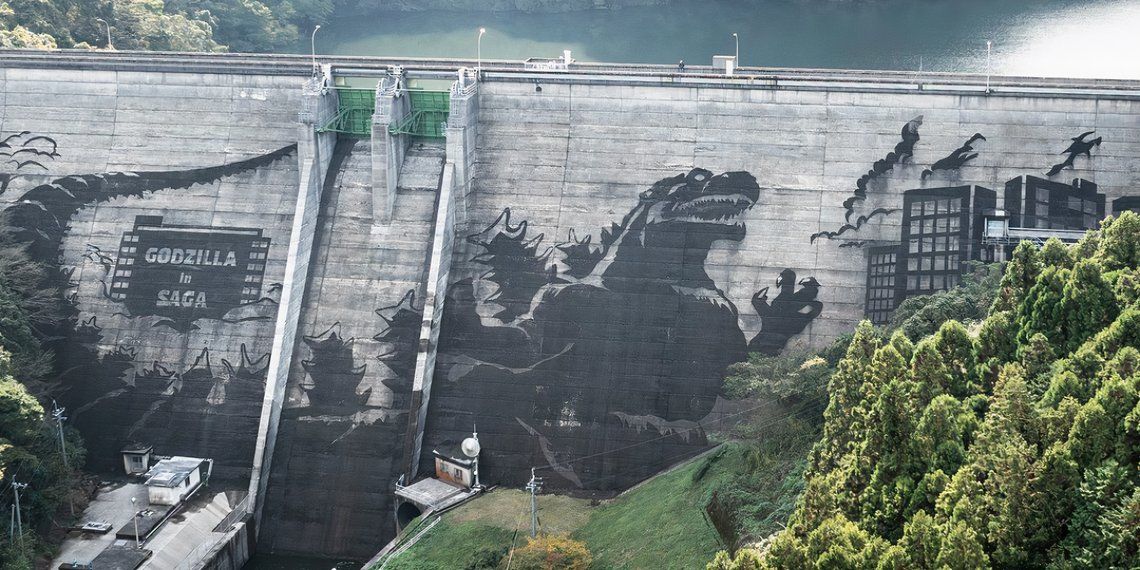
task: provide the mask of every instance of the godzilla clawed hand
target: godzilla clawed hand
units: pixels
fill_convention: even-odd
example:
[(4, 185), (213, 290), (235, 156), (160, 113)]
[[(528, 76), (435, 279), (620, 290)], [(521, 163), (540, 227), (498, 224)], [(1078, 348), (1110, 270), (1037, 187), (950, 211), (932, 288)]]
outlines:
[(757, 292), (752, 299), (753, 306), (762, 321), (761, 330), (750, 343), (750, 350), (774, 355), (779, 353), (790, 338), (803, 331), (822, 311), (822, 303), (816, 299), (821, 285), (814, 277), (805, 277), (797, 282), (795, 270), (784, 269), (775, 282), (779, 292), (769, 304), (766, 287)]

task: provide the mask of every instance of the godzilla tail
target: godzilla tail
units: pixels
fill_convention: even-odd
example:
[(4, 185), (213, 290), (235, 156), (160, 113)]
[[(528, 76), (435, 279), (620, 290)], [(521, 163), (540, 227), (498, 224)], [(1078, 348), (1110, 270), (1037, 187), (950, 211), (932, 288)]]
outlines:
[(64, 176), (33, 188), (4, 210), (5, 221), (13, 231), (10, 241), (29, 246), (29, 253), (38, 259), (54, 259), (72, 216), (85, 206), (125, 196), (141, 196), (147, 193), (170, 189), (184, 189), (197, 184), (211, 184), (223, 178), (262, 167), (295, 153), (296, 144), (256, 157), (218, 166), (177, 171), (121, 172)]

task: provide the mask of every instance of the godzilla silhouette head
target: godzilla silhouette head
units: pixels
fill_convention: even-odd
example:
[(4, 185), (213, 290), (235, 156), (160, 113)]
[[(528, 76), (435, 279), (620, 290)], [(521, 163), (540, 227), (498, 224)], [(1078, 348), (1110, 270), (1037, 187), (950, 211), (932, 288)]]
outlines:
[(663, 179), (641, 194), (641, 205), (647, 208), (646, 224), (699, 224), (720, 227), (726, 230), (722, 237), (739, 241), (745, 236), (744, 223), (733, 221), (758, 202), (760, 190), (756, 180), (750, 173), (739, 171), (713, 175), (710, 171), (697, 168), (687, 174)]

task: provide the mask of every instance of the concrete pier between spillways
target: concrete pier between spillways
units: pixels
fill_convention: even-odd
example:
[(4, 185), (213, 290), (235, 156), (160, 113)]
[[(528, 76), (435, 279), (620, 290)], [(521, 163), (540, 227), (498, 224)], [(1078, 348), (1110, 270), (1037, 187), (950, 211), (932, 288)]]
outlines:
[[(479, 429), (484, 482), (514, 485), (539, 466), (553, 488), (618, 490), (702, 448), (727, 415), (719, 386), (726, 366), (754, 353), (822, 347), (865, 317), (882, 322), (903, 299), (953, 286), (968, 261), (1001, 259), (1011, 240), (986, 233), (987, 222), (1000, 219), (1024, 235), (1078, 235), (1104, 215), (1140, 206), (1140, 82), (994, 77), (943, 74), (744, 69), (729, 78), (711, 68), (588, 64), (533, 69), (520, 62), (484, 62), (482, 74), (456, 75), (469, 61), (323, 57), (266, 56), (4, 51), (0, 60), (0, 151), (13, 160), (3, 166), (0, 205), (35, 259), (58, 268), (72, 312), (52, 335), (70, 370), (55, 380), (55, 391), (89, 441), (92, 467), (111, 471), (125, 442), (147, 441), (161, 454), (214, 457), (221, 485), (248, 490), (245, 519), (219, 530), (217, 543), (196, 552), (225, 554), (219, 567), (240, 565), (252, 533), (260, 550), (367, 558), (394, 532), (393, 486), (430, 470), (431, 455)], [(450, 84), (447, 120), (431, 139), (410, 135), (411, 91), (424, 79)], [(348, 80), (374, 90), (375, 106), (363, 137), (336, 133), (341, 87)]]

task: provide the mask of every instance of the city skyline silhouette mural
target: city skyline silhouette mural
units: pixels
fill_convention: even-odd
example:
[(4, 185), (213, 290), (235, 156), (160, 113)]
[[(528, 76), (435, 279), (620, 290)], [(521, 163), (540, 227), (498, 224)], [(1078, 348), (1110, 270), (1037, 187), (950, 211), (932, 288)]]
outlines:
[(705, 419), (714, 408), (728, 365), (744, 360), (750, 350), (773, 355), (820, 314), (824, 305), (816, 299), (821, 283), (786, 268), (776, 280), (773, 295), (766, 286), (751, 301), (763, 325), (751, 341), (741, 331), (739, 310), (705, 271), (706, 258), (716, 242), (742, 242), (747, 232), (741, 216), (757, 204), (761, 191), (751, 172), (716, 173), (699, 168), (653, 183), (621, 221), (602, 230), (597, 241), (571, 230), (566, 241), (540, 251), (543, 235), (529, 237), (527, 221), (512, 223), (509, 207), (485, 230), (468, 236), (466, 241), (478, 250), (470, 260), (486, 269), (481, 275), (457, 281), (449, 288), (424, 450), (459, 441), (475, 428), (489, 434), (480, 465), (488, 480), (514, 484), (529, 476), (529, 466), (545, 466), (559, 476), (547, 481), (555, 487), (613, 489), (625, 487), (707, 446)]

